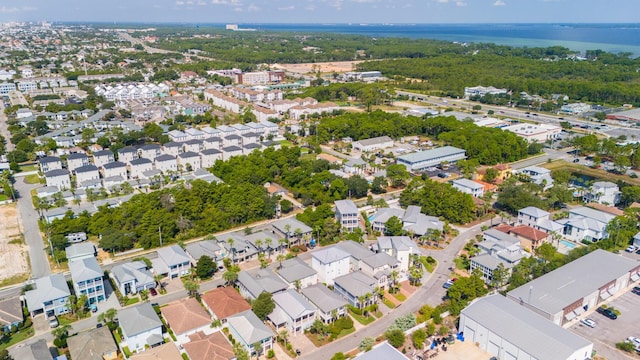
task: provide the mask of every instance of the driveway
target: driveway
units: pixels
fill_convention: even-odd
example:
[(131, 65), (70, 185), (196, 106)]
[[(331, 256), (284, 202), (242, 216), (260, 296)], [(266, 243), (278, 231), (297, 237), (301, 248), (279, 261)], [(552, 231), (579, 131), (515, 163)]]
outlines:
[(37, 184), (27, 184), (24, 177), (17, 176), (15, 179), (15, 188), (18, 193), (17, 207), (20, 214), (21, 225), (26, 243), (29, 248), (29, 253), (31, 268), (31, 274), (33, 278), (39, 278), (51, 274), (51, 270), (47, 255), (45, 251), (46, 247), (40, 232), (38, 222), (39, 216), (37, 212), (33, 207), (31, 194), (31, 190), (41, 186)]

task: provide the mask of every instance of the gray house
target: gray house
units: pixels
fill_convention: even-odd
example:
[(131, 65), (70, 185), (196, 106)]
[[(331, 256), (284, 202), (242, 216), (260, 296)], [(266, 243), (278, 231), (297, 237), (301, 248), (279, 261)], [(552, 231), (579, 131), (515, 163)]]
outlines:
[(158, 258), (152, 260), (155, 272), (159, 274), (166, 274), (171, 278), (180, 277), (189, 274), (191, 266), (191, 262), (189, 257), (181, 247), (177, 245), (172, 245), (172, 246), (161, 248), (157, 250)]
[(308, 299), (311, 304), (314, 305), (317, 310), (317, 317), (325, 323), (331, 323), (339, 317), (346, 315), (346, 309), (347, 301), (341, 296), (332, 291), (322, 284), (317, 284), (305, 288), (301, 290), (301, 294)]
[(259, 343), (261, 345), (263, 353), (265, 353), (272, 348), (274, 334), (250, 309), (228, 318), (228, 322), (230, 333), (236, 341), (240, 343), (251, 355), (255, 355), (255, 351), (253, 347), (255, 343)]
[(374, 278), (361, 271), (357, 271), (334, 279), (334, 292), (344, 297), (350, 305), (360, 308), (366, 307), (374, 303), (374, 292), (377, 282)]
[(267, 292), (273, 294), (283, 291), (289, 288), (289, 285), (277, 276), (274, 272), (269, 269), (256, 269), (248, 271), (241, 271), (238, 275), (237, 283), (239, 288), (239, 292), (244, 298), (253, 299), (257, 298), (262, 292)]
[(162, 322), (149, 302), (144, 303), (123, 309), (118, 312), (118, 317), (123, 337), (122, 346), (128, 346), (131, 352), (137, 352), (144, 351), (147, 346), (152, 347), (160, 345), (164, 343), (162, 332)]
[(123, 295), (135, 294), (142, 290), (153, 288), (155, 288), (156, 283), (152, 273), (147, 268), (146, 264), (141, 261), (134, 261), (132, 262), (126, 263), (113, 267), (111, 271), (111, 276), (115, 281), (118, 288)]
[(24, 296), (29, 310), (32, 316), (38, 313), (42, 312), (47, 316), (64, 314), (69, 312), (67, 306), (67, 298), (71, 295), (66, 280), (62, 274), (54, 274), (49, 276), (41, 278), (35, 280), (35, 289), (25, 292)]
[(88, 303), (91, 305), (105, 300), (105, 292), (103, 280), (103, 274), (104, 274), (97, 261), (94, 257), (92, 257), (74, 261), (69, 263), (69, 268), (71, 275), (76, 296), (86, 295), (88, 299)]

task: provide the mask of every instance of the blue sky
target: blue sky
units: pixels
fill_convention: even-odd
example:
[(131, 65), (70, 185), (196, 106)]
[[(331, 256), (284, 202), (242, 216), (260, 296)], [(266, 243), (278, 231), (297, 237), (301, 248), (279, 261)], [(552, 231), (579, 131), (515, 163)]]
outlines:
[(416, 23), (573, 23), (588, 22), (611, 23), (639, 22), (638, 12), (640, 5), (638, 0), (419, 0), (0, 0), (0, 22), (15, 21), (43, 21), (163, 22), (220, 23)]

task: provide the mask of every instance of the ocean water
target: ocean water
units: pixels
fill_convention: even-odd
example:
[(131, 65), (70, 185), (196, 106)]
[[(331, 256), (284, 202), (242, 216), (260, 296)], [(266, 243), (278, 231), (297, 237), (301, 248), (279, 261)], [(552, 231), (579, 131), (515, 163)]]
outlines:
[(594, 50), (598, 49), (614, 53), (629, 52), (635, 57), (640, 56), (640, 24), (238, 24), (242, 28), (254, 28), (260, 31), (280, 31), (304, 33), (319, 32), (325, 32), (347, 34), (356, 34), (377, 37), (422, 38), (449, 41), (481, 43), (492, 43), (520, 47), (537, 47), (562, 46), (583, 53), (587, 50)]

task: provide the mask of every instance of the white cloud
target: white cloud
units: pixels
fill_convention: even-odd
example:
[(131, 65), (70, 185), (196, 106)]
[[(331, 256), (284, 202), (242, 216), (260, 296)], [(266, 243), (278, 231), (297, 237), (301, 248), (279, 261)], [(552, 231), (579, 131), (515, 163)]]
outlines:
[(436, 2), (441, 3), (447, 3), (450, 1), (448, 0), (436, 0)]
[(290, 11), (295, 9), (295, 6), (291, 5), (289, 6), (281, 7), (277, 8), (278, 10), (283, 11)]
[(317, 8), (312, 4), (309, 5), (304, 8), (309, 11), (313, 11)]
[(227, 5), (229, 4), (228, 1), (224, 0), (212, 0), (211, 3), (211, 4), (216, 5)]
[(249, 5), (247, 10), (251, 12), (256, 12), (261, 10), (262, 9), (258, 6), (254, 4), (251, 4)]
[(335, 1), (329, 4), (329, 6), (333, 7), (337, 10), (341, 10), (342, 8), (342, 4), (343, 0), (335, 0)]
[(19, 8), (15, 7), (9, 7), (3, 6), (1, 7), (0, 8), (0, 13), (12, 13), (19, 12), (20, 10)]
[(504, 1), (500, 0), (496, 0), (493, 4), (493, 6), (504, 6), (507, 4)]
[(457, 3), (455, 3), (457, 7), (466, 7), (467, 5), (467, 3), (463, 1), (459, 1), (461, 0), (457, 1), (455, 2)]

